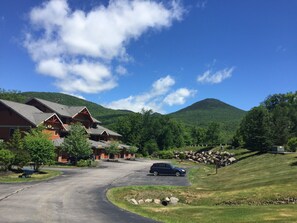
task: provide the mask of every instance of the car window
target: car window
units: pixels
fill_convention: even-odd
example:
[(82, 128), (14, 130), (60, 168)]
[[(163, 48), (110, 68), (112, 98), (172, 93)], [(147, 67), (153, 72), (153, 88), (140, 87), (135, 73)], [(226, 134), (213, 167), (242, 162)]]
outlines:
[(171, 168), (171, 165), (169, 164), (165, 164), (166, 166), (166, 168)]

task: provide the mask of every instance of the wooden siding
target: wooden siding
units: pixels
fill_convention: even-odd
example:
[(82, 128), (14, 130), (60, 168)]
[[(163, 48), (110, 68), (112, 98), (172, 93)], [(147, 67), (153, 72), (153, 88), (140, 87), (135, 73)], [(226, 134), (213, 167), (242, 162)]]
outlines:
[(22, 131), (27, 131), (31, 129), (32, 127), (36, 127), (33, 124), (11, 109), (1, 104), (0, 107), (0, 139), (2, 139), (6, 141), (10, 139), (11, 135), (10, 132), (11, 134), (12, 129), (18, 129), (18, 128)]

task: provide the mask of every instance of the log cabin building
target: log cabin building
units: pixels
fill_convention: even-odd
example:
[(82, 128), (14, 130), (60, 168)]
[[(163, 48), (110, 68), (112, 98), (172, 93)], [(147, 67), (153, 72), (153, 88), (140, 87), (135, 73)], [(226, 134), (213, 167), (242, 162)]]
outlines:
[[(42, 124), (45, 128), (43, 131), (49, 135), (54, 144), (57, 148), (57, 161), (62, 162), (67, 162), (69, 157), (59, 149), (65, 138), (69, 132), (70, 124), (79, 122), (84, 126), (86, 131), (89, 136), (89, 141), (93, 151), (93, 155), (95, 159), (107, 159), (108, 157), (104, 148), (108, 147), (111, 141), (118, 141), (121, 139), (121, 135), (100, 125), (102, 123), (94, 118), (85, 106), (68, 106), (60, 104), (37, 98), (30, 98), (25, 104), (4, 100), (0, 100), (0, 139), (7, 141), (10, 139), (16, 129), (20, 129), (22, 131), (28, 131), (32, 128), (35, 128)], [(115, 155), (115, 158), (130, 158), (134, 157), (134, 154), (129, 154), (129, 146), (120, 144), (119, 148), (122, 152), (118, 155)]]

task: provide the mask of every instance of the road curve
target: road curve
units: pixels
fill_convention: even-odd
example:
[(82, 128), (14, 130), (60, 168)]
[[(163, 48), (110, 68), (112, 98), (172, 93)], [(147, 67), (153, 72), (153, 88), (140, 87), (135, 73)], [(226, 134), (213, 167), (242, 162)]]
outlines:
[[(85, 222), (92, 223), (98, 223), (117, 222), (126, 223), (140, 222), (147, 223), (156, 221), (142, 217), (120, 209), (108, 202), (105, 196), (106, 190), (111, 187), (121, 185), (119, 186), (134, 184), (133, 176), (136, 179), (135, 184), (147, 184), (142, 177), (146, 175), (148, 169), (153, 162), (148, 160), (143, 160), (139, 161), (124, 161), (117, 163), (102, 162), (101, 167), (92, 169), (64, 169), (64, 174), (52, 180), (35, 183), (13, 184), (0, 184), (0, 210), (1, 222), (10, 223), (15, 223), (19, 222), (26, 223), (52, 223), (77, 223)], [(150, 178), (156, 181), (152, 184), (163, 184), (164, 178), (158, 178), (150, 177)], [(186, 184), (186, 179), (179, 178), (180, 184)], [(167, 181), (171, 184), (172, 179), (168, 176)]]

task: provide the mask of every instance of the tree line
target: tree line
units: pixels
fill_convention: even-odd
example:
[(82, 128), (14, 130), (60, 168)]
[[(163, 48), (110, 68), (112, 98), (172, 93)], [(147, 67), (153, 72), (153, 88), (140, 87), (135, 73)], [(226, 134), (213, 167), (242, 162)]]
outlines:
[(290, 93), (270, 95), (258, 106), (251, 109), (242, 121), (238, 130), (233, 139), (233, 146), (243, 146), (247, 148), (263, 151), (267, 150), (273, 146), (286, 146), (286, 149), (290, 151), (296, 151), (297, 143), (297, 92), (294, 93), (290, 92)]
[(132, 113), (126, 116), (119, 118), (116, 123), (112, 127), (113, 129), (122, 135), (122, 139), (124, 143), (135, 146), (139, 148), (139, 152), (145, 156), (150, 155), (160, 150), (166, 150), (174, 148), (179, 148), (185, 146), (203, 144), (218, 144), (220, 141), (220, 124), (216, 123), (211, 123), (207, 128), (203, 128), (195, 126), (188, 126), (178, 121), (162, 115), (153, 113), (153, 110), (142, 110), (142, 113)]

